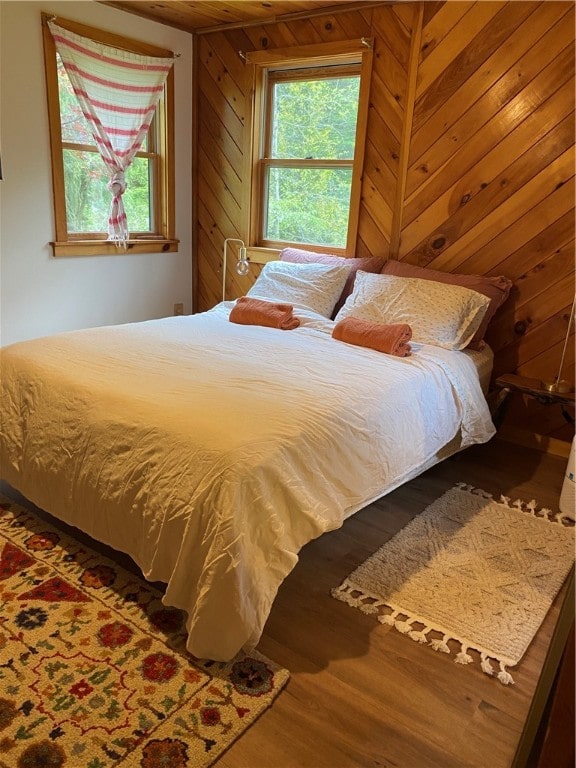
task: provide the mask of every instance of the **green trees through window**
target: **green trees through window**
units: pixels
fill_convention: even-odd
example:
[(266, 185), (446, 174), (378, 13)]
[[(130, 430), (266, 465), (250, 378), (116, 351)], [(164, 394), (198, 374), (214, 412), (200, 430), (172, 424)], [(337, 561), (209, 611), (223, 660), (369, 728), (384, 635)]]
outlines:
[(269, 74), (267, 134), (264, 170), (264, 222), (263, 233), (266, 240), (326, 245), (344, 249), (347, 238), (360, 83), (359, 73), (348, 76), (308, 75), (300, 69)]
[(352, 161), (354, 152), (359, 90), (359, 76), (298, 80), (293, 82), (278, 82), (274, 84), (272, 109), (271, 156), (278, 158), (326, 158)]

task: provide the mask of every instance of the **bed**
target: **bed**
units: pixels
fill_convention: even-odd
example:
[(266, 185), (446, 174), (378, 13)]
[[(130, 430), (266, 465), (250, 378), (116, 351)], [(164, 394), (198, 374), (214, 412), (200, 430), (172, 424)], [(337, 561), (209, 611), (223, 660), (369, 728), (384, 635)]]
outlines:
[[(256, 647), (280, 584), (297, 563), (299, 550), (313, 538), (341, 526), (347, 517), (457, 450), (491, 439), (494, 429), (484, 395), (492, 362), (491, 351), (459, 351), (413, 340), (411, 355), (401, 358), (334, 340), (331, 334), (336, 321), (310, 301), (293, 303), (300, 326), (291, 331), (229, 322), (233, 301), (196, 315), (76, 331), (14, 344), (1, 350), (0, 476), (42, 509), (133, 558), (147, 579), (167, 583), (164, 603), (187, 611), (188, 649), (195, 657), (228, 660), (241, 650)], [(287, 297), (270, 291), (259, 277), (253, 293), (271, 300)], [(344, 284), (329, 288), (337, 299)], [(319, 297), (326, 299), (326, 285), (321, 285)]]

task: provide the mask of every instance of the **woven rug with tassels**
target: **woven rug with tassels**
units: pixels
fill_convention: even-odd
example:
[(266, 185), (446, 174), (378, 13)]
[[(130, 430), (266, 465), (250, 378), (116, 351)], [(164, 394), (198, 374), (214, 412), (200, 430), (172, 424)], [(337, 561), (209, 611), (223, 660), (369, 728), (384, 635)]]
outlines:
[(162, 604), (160, 591), (8, 500), (0, 498), (0, 768), (113, 768), (206, 768), (269, 707), (288, 679), (288, 672), (259, 654), (241, 654), (227, 663), (195, 659), (185, 651), (185, 614)]
[(441, 496), (359, 567), (333, 592), (333, 596), (369, 614), (376, 614), (380, 622), (393, 627), (413, 640), (445, 653), (456, 651), (454, 662), (469, 665), (477, 657), (484, 673), (494, 675), (494, 662), (500, 666), (496, 676), (504, 685), (514, 682), (507, 668), (518, 664), (537, 631), (574, 562), (574, 528), (568, 518), (545, 509), (538, 510), (535, 501), (525, 503), (502, 496), (498, 503), (487, 493), (461, 483)]

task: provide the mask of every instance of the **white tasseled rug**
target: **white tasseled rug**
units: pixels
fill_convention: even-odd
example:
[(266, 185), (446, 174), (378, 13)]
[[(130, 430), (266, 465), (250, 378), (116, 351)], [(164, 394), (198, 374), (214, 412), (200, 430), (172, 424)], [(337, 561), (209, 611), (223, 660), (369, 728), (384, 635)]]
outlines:
[(498, 679), (505, 684), (514, 682), (506, 667), (516, 665), (522, 658), (562, 585), (574, 560), (574, 528), (564, 516), (554, 515), (547, 509), (537, 510), (536, 502), (525, 503), (502, 497), (498, 503), (487, 493), (460, 483), (441, 496), (360, 566), (333, 592), (333, 596), (367, 613), (377, 614), (380, 622), (391, 625), (417, 642), (430, 644), (434, 650), (449, 653), (456, 649), (455, 663), (468, 664), (475, 660), (468, 651), (478, 652), (483, 672), (494, 675), (493, 661), (499, 663)]

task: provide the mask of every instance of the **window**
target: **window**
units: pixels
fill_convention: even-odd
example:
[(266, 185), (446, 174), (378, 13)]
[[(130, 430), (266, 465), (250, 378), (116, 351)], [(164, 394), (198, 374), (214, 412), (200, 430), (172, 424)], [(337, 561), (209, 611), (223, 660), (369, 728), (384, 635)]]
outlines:
[[(55, 255), (111, 254), (119, 252), (116, 246), (107, 240), (106, 224), (112, 196), (107, 187), (109, 176), (56, 49), (47, 21), (48, 17), (43, 14), (43, 25), (53, 177), (56, 237), (52, 245)], [(173, 89), (173, 75), (171, 71), (146, 140), (126, 172), (127, 188), (123, 198), (130, 229), (129, 250), (139, 252), (177, 251), (178, 242), (174, 237)], [(87, 38), (133, 52), (157, 56), (170, 56), (171, 52), (57, 18), (58, 25)]]
[[(251, 239), (259, 245), (270, 247), (293, 245), (317, 246), (341, 253), (353, 252), (356, 236), (367, 107), (371, 54), (368, 42), (346, 45), (346, 50), (338, 54), (337, 45), (318, 46), (318, 54), (299, 59), (296, 51), (255, 52), (247, 56), (253, 64), (256, 96), (252, 185)], [(274, 61), (266, 61), (272, 52)]]

